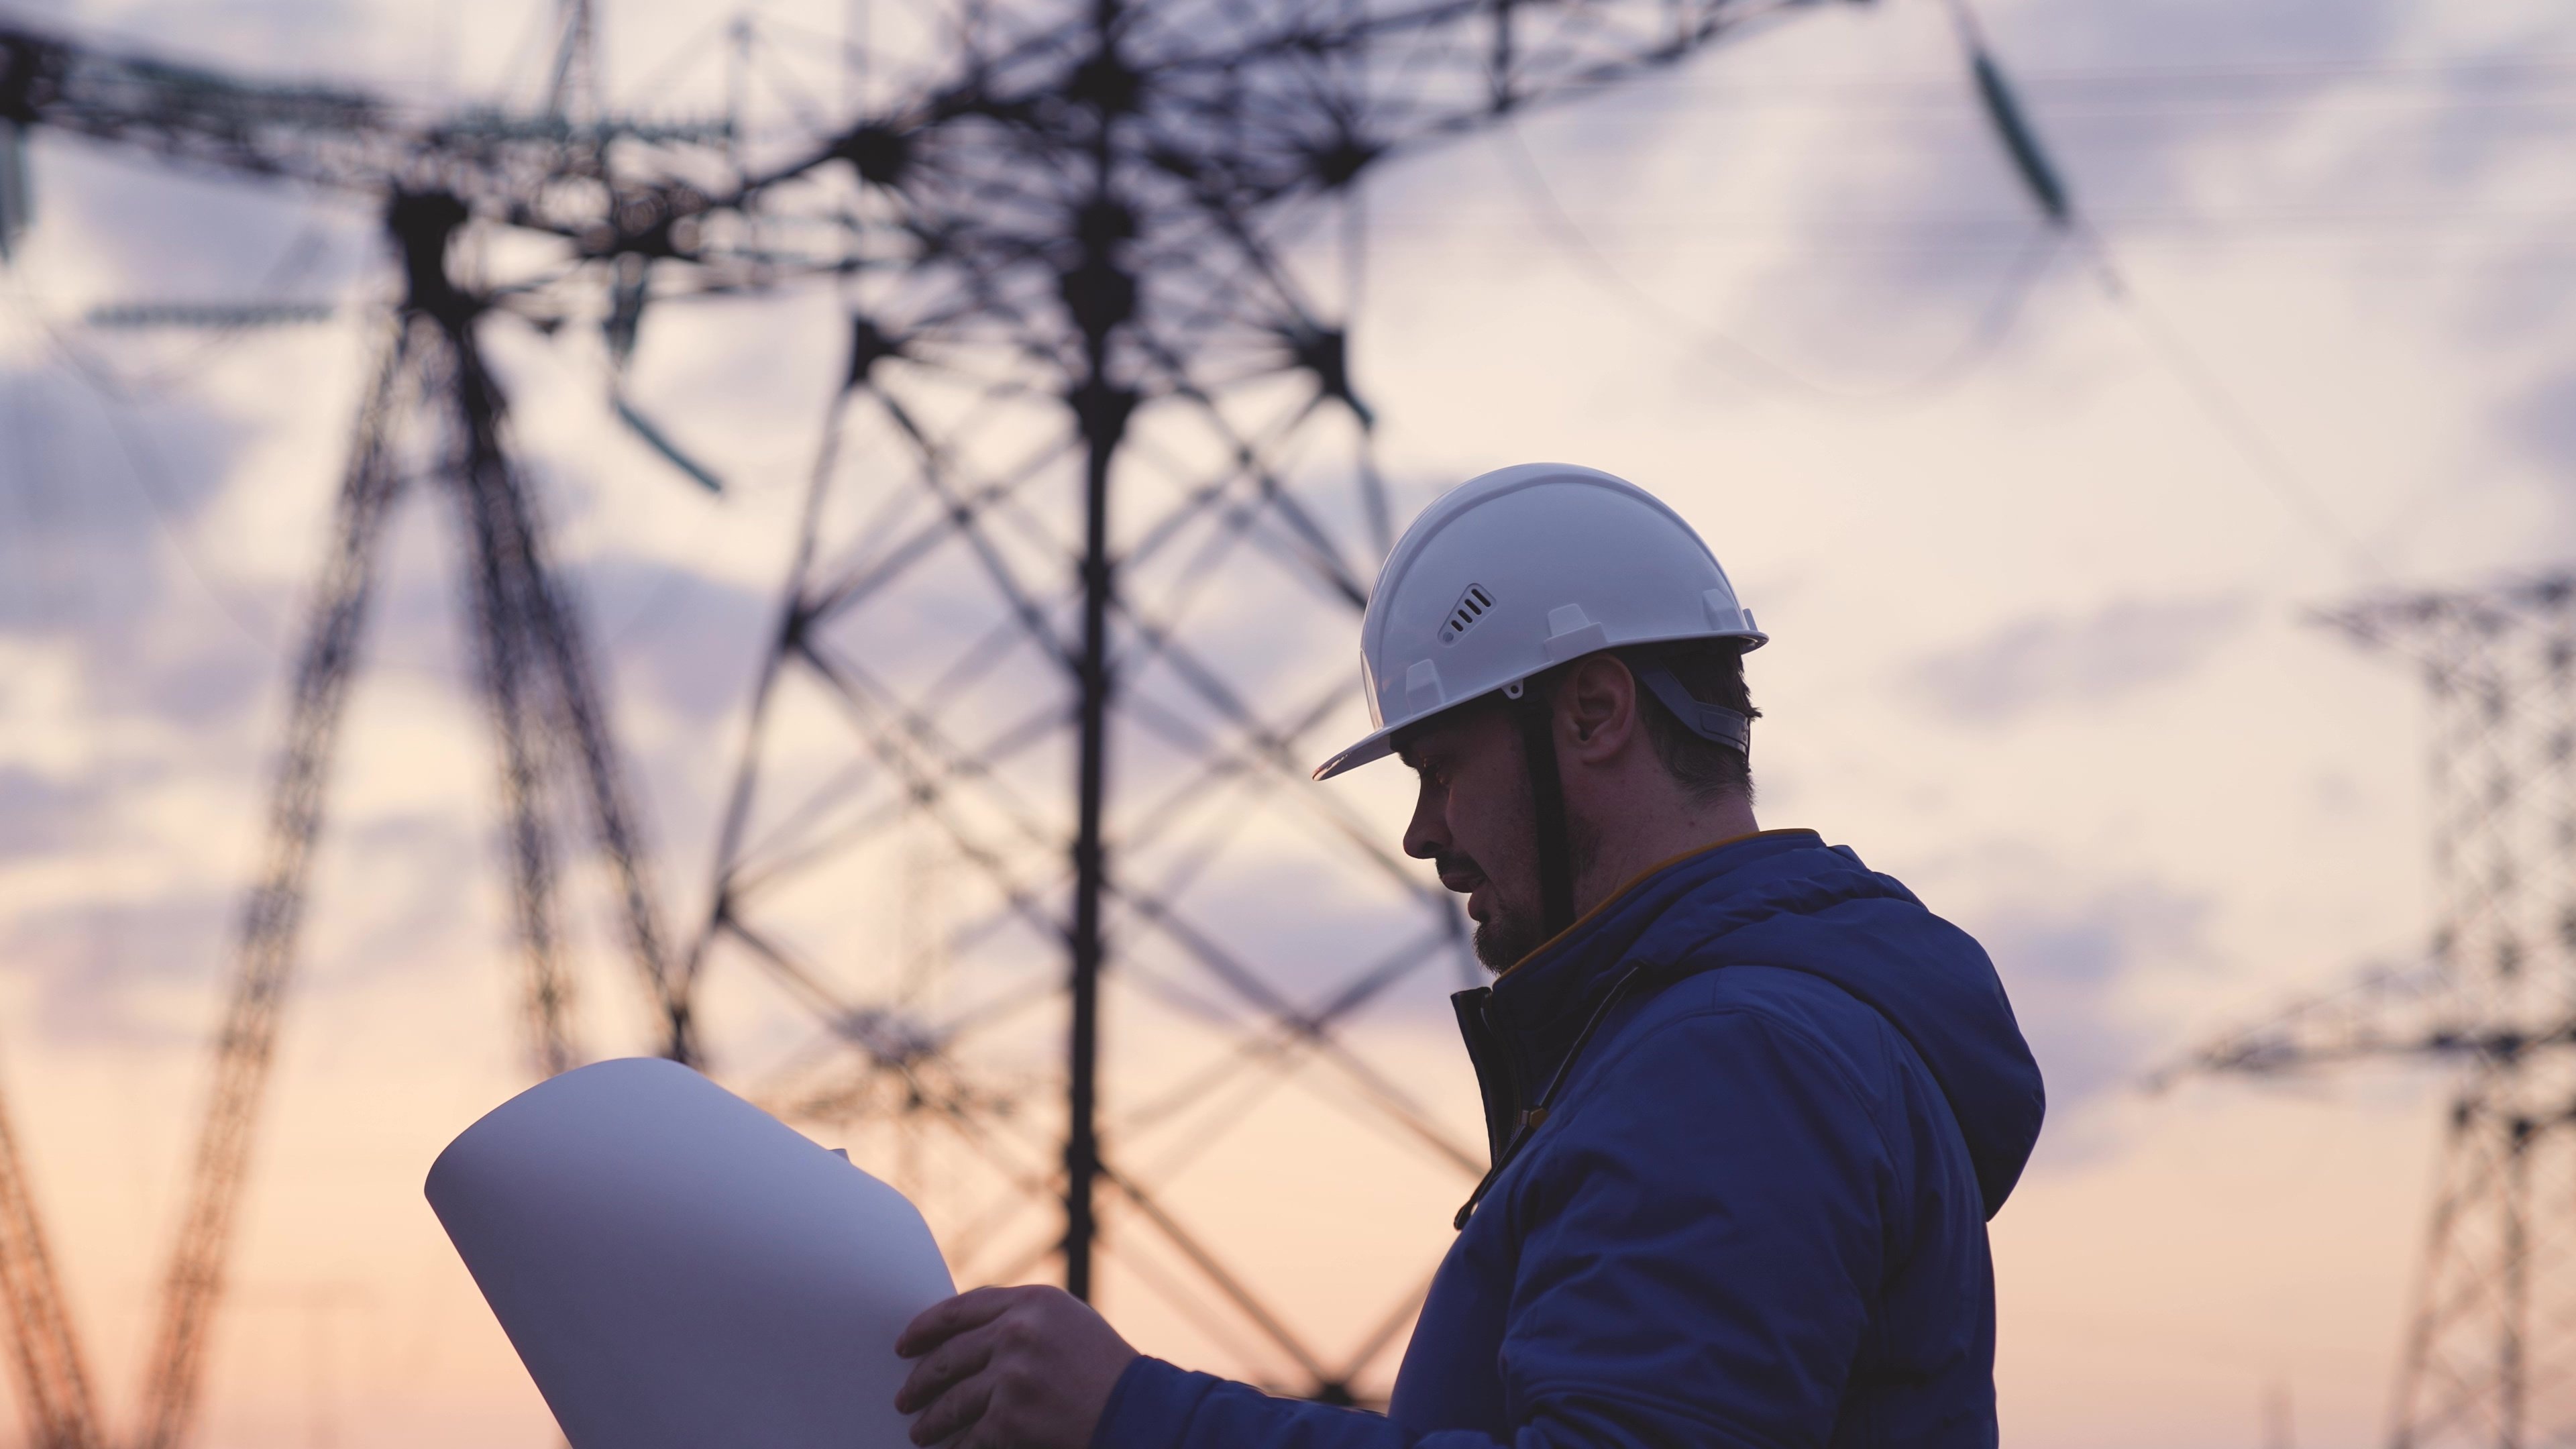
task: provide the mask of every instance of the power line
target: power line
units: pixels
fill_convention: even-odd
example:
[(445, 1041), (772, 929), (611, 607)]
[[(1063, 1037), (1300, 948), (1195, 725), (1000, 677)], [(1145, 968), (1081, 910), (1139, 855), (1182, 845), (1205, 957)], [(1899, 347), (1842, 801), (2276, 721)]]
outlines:
[(2022, 251), (1966, 339), (1952, 355), (1920, 377), (1883, 393), (1855, 393), (1819, 384), (1723, 331), (1690, 323), (1613, 263), (1557, 198), (1514, 123), (1497, 128), (1497, 139), (1540, 227), (1599, 284), (1649, 325), (1683, 341), (1697, 358), (1757, 387), (1848, 405), (1906, 401), (1955, 385), (2001, 345), (2026, 296), (2038, 283), (2060, 237), (2074, 237), (2088, 255), (2105, 294), (2131, 321), (2155, 358), (2250, 473), (2299, 521), (2367, 578), (2384, 578), (2388, 568), (2292, 465), (2240, 399), (2121, 271), (2107, 239), (2085, 216), (1987, 43), (1967, 0), (1949, 0), (1954, 29), (1969, 67), (1973, 95), (2045, 223)]
[(106, 375), (48, 320), (35, 312), (19, 289), (13, 286), (8, 293), (22, 318), (30, 323), (61, 370), (76, 380), (91, 399), (125, 462), (124, 474), (152, 514), (154, 523), (190, 577), (220, 615), (244, 640), (266, 652), (276, 648), (279, 624), (217, 580), (216, 572), (200, 553), (191, 531), (180, 522), (181, 508), (168, 487), (168, 474), (154, 448), (123, 410), (131, 400), (113, 377)]
[[(2064, 92), (2052, 105), (2118, 105), (2123, 99), (2154, 100), (2158, 91), (2240, 93), (2324, 83), (2361, 84), (2385, 90), (2422, 87), (2445, 89), (2454, 101), (2467, 104), (2519, 85), (2545, 91), (2576, 86), (2576, 56), (2542, 56), (2510, 61), (2386, 60), (2249, 62), (2137, 67), (2015, 69), (2014, 84), (2031, 93)], [(1600, 103), (1605, 110), (1632, 107), (1677, 109), (1828, 105), (1838, 109), (1884, 106), (1957, 109), (1963, 101), (1952, 74), (1725, 78), (1683, 89), (1610, 96)]]
[(1986, 40), (1970, 0), (1948, 0), (1955, 34), (1969, 62), (1981, 104), (2025, 189), (2051, 225), (2080, 239), (2089, 253), (2104, 293), (2129, 317), (2160, 362), (2251, 473), (2297, 518), (2359, 573), (2374, 580), (2387, 577), (2387, 567), (2290, 462), (2242, 402), (2171, 323), (2126, 279), (2104, 235), (2089, 223)]
[(2381, 581), (2391, 576), (2386, 562), (2330, 506), (2272, 440), (2250, 411), (2173, 325), (2119, 270), (2106, 243), (2094, 235), (2091, 239), (2106, 292), (2131, 320), (2157, 357), (2251, 472), (2267, 484), (2285, 506), (2368, 580)]
[(1689, 322), (1617, 266), (1575, 219), (1551, 187), (1515, 124), (1498, 128), (1497, 138), (1533, 215), (1558, 246), (1639, 319), (1683, 344), (1697, 357), (1756, 387), (1791, 393), (1841, 406), (1880, 407), (1927, 401), (1963, 381), (2002, 347), (2028, 296), (2041, 281), (2058, 248), (2058, 238), (2047, 228), (2029, 227), (2014, 259), (1963, 337), (1935, 363), (1900, 383), (1864, 391), (1815, 381), (1738, 338), (1704, 324)]

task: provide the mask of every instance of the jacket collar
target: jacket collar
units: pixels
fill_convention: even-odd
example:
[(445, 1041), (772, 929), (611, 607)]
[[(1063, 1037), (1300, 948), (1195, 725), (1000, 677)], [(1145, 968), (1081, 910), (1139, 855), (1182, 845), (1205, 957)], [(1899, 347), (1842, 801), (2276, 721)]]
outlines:
[(1769, 830), (1722, 841), (1663, 863), (1632, 879), (1565, 930), (1505, 971), (1493, 985), (1456, 993), (1453, 999), (1484, 1096), (1490, 1137), (1497, 1143), (1507, 1138), (1523, 1106), (1545, 1087), (1585, 1023), (1635, 960), (1652, 954), (1657, 927), (1684, 898), (1704, 903), (1727, 893), (1726, 878), (1746, 866), (1792, 850), (1820, 847), (1822, 839), (1810, 829)]

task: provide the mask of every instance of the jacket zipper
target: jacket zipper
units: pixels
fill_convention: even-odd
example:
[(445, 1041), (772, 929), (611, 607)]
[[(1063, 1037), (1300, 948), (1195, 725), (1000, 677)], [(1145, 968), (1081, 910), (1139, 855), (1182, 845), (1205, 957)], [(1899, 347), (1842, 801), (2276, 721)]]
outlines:
[[(1491, 1166), (1453, 1218), (1453, 1229), (1462, 1230), (1495, 1182), (1539, 1126), (1543, 1125), (1579, 1058), (1611, 1011), (1627, 996), (1630, 990), (1650, 969), (1642, 963), (1626, 972), (1615, 984), (1581, 1029), (1534, 1106), (1523, 1109), (1521, 1088), (1507, 1051), (1500, 1052), (1509, 1075), (1510, 1105), (1514, 1109), (1510, 1134)], [(1478, 1004), (1478, 1015), (1495, 1048), (1500, 1049), (1499, 1035), (1484, 1016), (1490, 996)], [(1471, 1042), (1471, 1060), (1476, 1051)]]

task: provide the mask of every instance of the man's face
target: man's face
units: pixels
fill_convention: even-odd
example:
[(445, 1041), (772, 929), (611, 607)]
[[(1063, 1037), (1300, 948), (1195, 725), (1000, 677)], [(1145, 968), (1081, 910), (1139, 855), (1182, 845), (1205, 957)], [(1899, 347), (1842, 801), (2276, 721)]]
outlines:
[(1419, 785), (1417, 805), (1402, 842), (1408, 855), (1433, 861), (1442, 885), (1468, 895), (1466, 910), (1476, 925), (1472, 942), (1478, 959), (1495, 972), (1508, 968), (1544, 941), (1536, 878), (1533, 809), (1519, 734), (1505, 709), (1469, 706), (1400, 737), (1397, 756), (1416, 771)]

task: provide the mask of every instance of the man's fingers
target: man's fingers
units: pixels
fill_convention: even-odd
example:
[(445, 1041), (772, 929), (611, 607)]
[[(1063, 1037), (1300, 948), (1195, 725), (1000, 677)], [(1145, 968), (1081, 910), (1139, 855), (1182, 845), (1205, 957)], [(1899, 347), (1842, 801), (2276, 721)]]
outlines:
[(992, 1399), (993, 1387), (987, 1378), (974, 1377), (943, 1394), (913, 1422), (909, 1432), (913, 1444), (924, 1446), (941, 1444), (972, 1428), (984, 1415)]
[(987, 1327), (968, 1331), (948, 1340), (917, 1363), (896, 1396), (895, 1405), (899, 1412), (913, 1413), (929, 1405), (957, 1383), (981, 1371), (991, 1361), (995, 1334)]
[(985, 1286), (951, 1298), (926, 1309), (907, 1326), (895, 1345), (899, 1357), (920, 1357), (959, 1333), (984, 1325), (1011, 1307), (1018, 1289)]
[(993, 1406), (956, 1439), (944, 1445), (939, 1449), (1015, 1449), (1022, 1439), (1006, 1421), (1008, 1416), (1000, 1406)]

